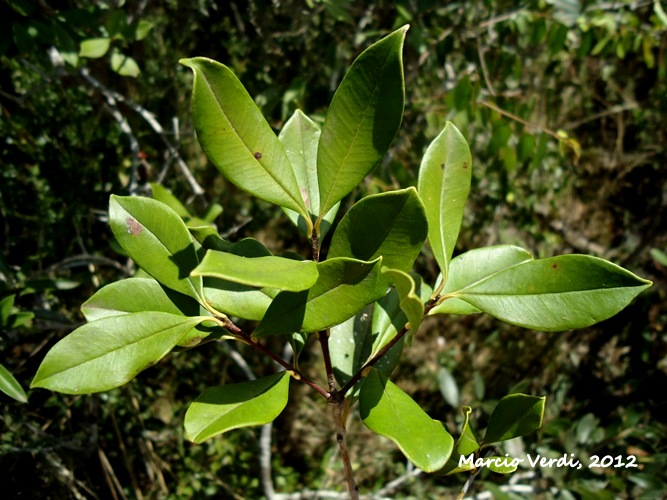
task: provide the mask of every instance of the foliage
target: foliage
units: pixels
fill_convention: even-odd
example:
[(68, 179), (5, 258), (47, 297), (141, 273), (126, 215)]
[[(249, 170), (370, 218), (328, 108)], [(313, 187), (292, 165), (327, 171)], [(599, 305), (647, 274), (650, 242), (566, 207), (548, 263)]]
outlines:
[[(185, 416), (186, 435), (196, 443), (233, 429), (272, 422), (288, 404), (288, 379), (299, 380), (323, 395), (331, 405), (351, 497), (358, 494), (346, 445), (343, 409), (351, 406), (346, 394), (357, 384), (361, 418), (368, 428), (395, 441), (409, 460), (425, 472), (435, 472), (445, 467), (454, 449), (454, 440), (440, 422), (432, 419), (404, 392), (389, 380), (390, 371), (375, 367), (391, 347), (418, 326), (424, 314), (445, 312), (436, 308), (450, 298), (514, 324), (547, 331), (584, 327), (615, 315), (651, 283), (603, 259), (574, 255), (513, 263), (503, 246), (472, 254), (457, 268), (450, 265), (471, 181), (471, 156), (462, 134), (449, 122), (428, 149), (422, 163), (417, 190), (371, 195), (352, 207), (337, 227), (326, 260), (320, 257), (322, 217), (360, 182), (391, 145), (403, 111), (402, 49), (406, 26), (370, 46), (356, 59), (334, 96), (317, 143), (317, 158), (304, 156), (305, 164), (316, 165), (319, 210), (309, 211), (310, 193), (299, 185), (282, 145), (233, 74), (224, 65), (200, 58), (181, 61), (194, 71), (193, 114), (201, 144), (221, 172), (242, 189), (299, 214), (312, 248), (312, 261), (270, 256), (239, 255), (201, 247), (176, 212), (154, 200), (111, 196), (109, 214), (111, 227), (121, 247), (157, 283), (186, 302), (202, 306), (196, 315), (172, 313), (179, 307), (154, 285), (157, 296), (136, 305), (136, 294), (105, 294), (107, 306), (122, 312), (98, 319), (75, 330), (49, 350), (31, 385), (68, 393), (98, 392), (121, 386), (184, 341), (199, 324), (212, 329), (185, 345), (194, 347), (209, 336), (238, 340), (273, 358), (287, 370), (249, 382), (207, 389), (192, 405)], [(336, 386), (333, 360), (339, 345), (329, 329), (350, 319), (387, 294), (397, 294), (400, 309), (408, 320), (382, 348), (373, 345), (371, 357), (351, 356), (359, 361), (350, 378)], [(207, 277), (260, 289), (266, 287), (279, 289), (252, 334), (237, 326), (224, 302), (215, 310), (207, 300), (205, 281)], [(487, 443), (513, 439), (541, 426), (545, 399), (516, 394), (502, 400), (491, 416), (485, 438)], [(317, 333), (320, 339), (329, 388), (323, 389), (299, 371), (296, 351), (293, 364), (282, 359), (257, 340), (268, 335), (307, 335)], [(409, 272), (427, 235), (442, 274), (427, 302), (422, 303)], [(450, 279), (460, 285), (442, 294)], [(355, 336), (354, 346), (364, 347), (362, 335)], [(130, 301), (139, 311), (129, 313)]]
[[(379, 36), (408, 22), (412, 25), (405, 49), (407, 105), (401, 132), (384, 160), (343, 203), (342, 214), (361, 196), (415, 184), (422, 152), (450, 119), (471, 143), (474, 166), (471, 192), (454, 256), (479, 247), (502, 244), (524, 247), (540, 258), (571, 252), (589, 253), (615, 261), (656, 281), (659, 285), (613, 320), (577, 333), (529, 335), (476, 314), (453, 321), (442, 315), (426, 318), (416, 341), (391, 377), (432, 415), (445, 419), (450, 430), (463, 423), (448, 401), (470, 405), (483, 428), (497, 399), (513, 391), (549, 394), (543, 431), (521, 439), (525, 449), (554, 454), (636, 453), (644, 468), (639, 475), (631, 469), (601, 470), (527, 469), (534, 476), (521, 480), (534, 491), (637, 496), (660, 490), (664, 402), (651, 388), (664, 385), (664, 267), (648, 255), (649, 248), (665, 249), (664, 158), (664, 31), (659, 2), (604, 4), (557, 2), (443, 4), (427, 1), (372, 2), (364, 5), (341, 1), (311, 2), (183, 2), (115, 3), (70, 1), (38, 4), (27, 17), (19, 7), (33, 2), (2, 2), (0, 76), (1, 133), (0, 241), (14, 298), (13, 315), (36, 315), (31, 321), (3, 330), (0, 360), (26, 388), (45, 349), (81, 322), (78, 306), (102, 285), (133, 273), (109, 236), (105, 216), (109, 193), (127, 192), (135, 161), (141, 192), (152, 182), (154, 198), (163, 201), (162, 183), (184, 202), (188, 220), (207, 219), (236, 241), (253, 234), (272, 250), (297, 248), (303, 242), (271, 205), (241, 194), (206, 164), (191, 133), (185, 96), (190, 85), (186, 72), (173, 61), (195, 53), (226, 62), (245, 84), (274, 130), (280, 129), (296, 108), (306, 110), (319, 128), (334, 89), (354, 56)], [(28, 405), (6, 404), (1, 460), (4, 470), (21, 470), (38, 479), (30, 484), (6, 483), (8, 493), (77, 495), (86, 487), (104, 497), (110, 490), (106, 478), (117, 476), (120, 494), (178, 492), (259, 496), (253, 433), (240, 431), (192, 449), (179, 444), (179, 422), (193, 393), (223, 383), (237, 383), (246, 377), (214, 342), (204, 351), (214, 370), (202, 373), (199, 350), (167, 358), (141, 376), (141, 382), (95, 398), (55, 397), (33, 390)], [(279, 417), (273, 446), (290, 459), (273, 458), (276, 486), (282, 491), (324, 487), (339, 472), (329, 464), (330, 436), (313, 415), (311, 397), (304, 391), (285, 410), (297, 420)], [(81, 40), (106, 37), (107, 19), (122, 14), (128, 27), (144, 21), (154, 26), (144, 40), (114, 39), (109, 44), (135, 60), (142, 71), (138, 79), (119, 76), (110, 66), (111, 51), (99, 59), (80, 58), (76, 68), (53, 54), (77, 54)], [(396, 453), (352, 422), (351, 432), (364, 434), (367, 445), (352, 448), (361, 484), (376, 490), (406, 471)], [(133, 153), (102, 91), (83, 77), (82, 68), (120, 96), (116, 109), (126, 119), (140, 145), (140, 157)], [(402, 491), (418, 497), (452, 494), (439, 479), (424, 477), (401, 485)], [(206, 192), (196, 196), (162, 139), (175, 144)], [(398, 305), (389, 296), (373, 320), (389, 339), (394, 335), (387, 312)], [(483, 472), (477, 486), (502, 494), (515, 486)], [(426, 250), (414, 267), (432, 284), (439, 272)], [(265, 288), (237, 307), (262, 304), (253, 314), (259, 319), (272, 299)], [(19, 24), (33, 34), (30, 50), (19, 50), (11, 25)], [(576, 422), (596, 420), (595, 440), (577, 441)], [(272, 367), (241, 346), (258, 376), (272, 373)], [(155, 132), (131, 104), (153, 112), (165, 133)], [(441, 370), (453, 374), (447, 400), (437, 396)], [(299, 366), (313, 375), (319, 360), (306, 350)], [(62, 22), (76, 45), (69, 51), (54, 31)], [(246, 285), (215, 289), (220, 304)], [(114, 414), (126, 442), (117, 439), (110, 416)], [(68, 290), (52, 284), (64, 280), (81, 284)], [(227, 209), (219, 216), (208, 200), (217, 200)], [(165, 400), (176, 421), (164, 422)], [(415, 292), (421, 296), (432, 293), (416, 281)], [(100, 447), (108, 458), (108, 468), (97, 455)], [(504, 451), (515, 454), (517, 445), (510, 441)], [(133, 403), (133, 396), (142, 401), (141, 412)]]

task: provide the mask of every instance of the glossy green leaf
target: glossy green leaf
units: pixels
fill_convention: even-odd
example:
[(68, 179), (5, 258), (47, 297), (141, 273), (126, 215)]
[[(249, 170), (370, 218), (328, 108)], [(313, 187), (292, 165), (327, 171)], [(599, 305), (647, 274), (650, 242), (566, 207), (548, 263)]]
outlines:
[[(278, 136), (284, 147), (297, 180), (301, 194), (312, 221), (318, 219), (320, 204), (317, 170), (317, 152), (320, 133), (320, 127), (303, 113), (297, 109), (284, 126)], [(320, 228), (320, 239), (323, 239), (334, 220), (340, 204), (336, 204), (323, 218)], [(292, 210), (283, 208), (288, 216), (300, 230), (307, 234), (309, 226), (303, 216)]]
[(260, 321), (264, 316), (271, 303), (280, 290), (272, 288), (263, 288), (259, 289), (253, 287), (215, 278), (206, 278), (204, 281), (204, 295), (208, 304), (216, 310), (227, 315), (249, 320)]
[(108, 284), (99, 290), (81, 306), (81, 310), (87, 321), (91, 322), (103, 318), (145, 311), (163, 312), (178, 315), (197, 316), (200, 312), (200, 306), (189, 297), (177, 293), (164, 288), (154, 279), (144, 278), (130, 278)]
[(305, 290), (314, 285), (318, 277), (318, 270), (315, 261), (301, 261), (280, 257), (272, 256), (248, 258), (224, 252), (209, 250), (198, 267), (192, 271), (191, 276), (204, 276), (217, 278), (240, 284), (258, 287), (266, 287), (277, 288), (282, 290), (297, 291)]
[(449, 277), (440, 294), (445, 300), (432, 309), (429, 314), (469, 314), (482, 312), (479, 309), (464, 301), (448, 295), (478, 282), (485, 278), (514, 265), (534, 259), (532, 255), (522, 248), (510, 245), (499, 245), (472, 250), (464, 253), (450, 260)]
[(154, 199), (166, 205), (179, 215), (181, 218), (186, 219), (192, 217), (190, 213), (187, 209), (173, 194), (169, 189), (158, 183), (149, 183), (150, 185), (152, 194)]
[(184, 222), (173, 210), (158, 201), (141, 197), (120, 197), (112, 194), (109, 207), (110, 223), (113, 232), (121, 246), (138, 265), (162, 284), (172, 289), (199, 300), (199, 294), (202, 284), (201, 277), (190, 278), (190, 273), (199, 263), (193, 240)]
[(451, 294), (456, 297), (503, 321), (528, 328), (546, 331), (558, 331), (589, 326), (612, 316), (627, 306), (640, 292), (649, 287), (651, 283), (618, 266), (600, 258), (582, 255), (566, 255), (545, 259), (527, 261), (502, 270)]
[[(348, 320), (331, 328), (328, 343), (333, 372), (337, 382), (342, 387), (360, 370), (371, 354), (373, 339), (373, 332), (371, 328), (371, 321), (374, 304), (370, 304)], [(360, 384), (356, 384), (353, 390), (345, 396), (356, 401)]]
[(156, 363), (170, 351), (197, 325), (207, 317), (187, 317), (161, 312), (139, 312), (123, 315), (103, 318), (80, 327), (59, 341), (47, 354), (40, 366), (31, 385), (32, 388), (39, 387), (70, 394), (81, 394), (105, 391), (125, 384), (140, 372)]
[[(372, 322), (372, 330), (374, 335), (372, 352), (373, 356), (389, 343), (406, 324), (409, 320), (401, 306), (401, 295), (395, 287), (378, 301), (374, 310)], [(422, 304), (428, 300), (432, 291), (429, 286), (424, 283), (419, 275), (413, 273), (410, 276), (415, 285), (415, 294), (419, 297)], [(384, 368), (383, 373), (389, 374), (397, 364), (402, 348), (399, 350), (392, 349), (377, 365)], [(407, 301), (415, 311), (418, 307), (413, 303), (414, 297)], [(396, 345), (403, 345), (403, 340)], [(405, 301), (407, 295), (402, 299)]]
[(472, 470), (475, 466), (465, 463), (459, 465), (461, 456), (468, 457), (472, 454), (478, 451), (480, 447), (478, 443), (469, 421), (472, 412), (472, 408), (468, 406), (463, 406), (464, 420), (461, 430), (461, 434), (457, 440), (450, 458), (444, 468), (438, 472), (438, 474), (451, 475)]
[(200, 443), (210, 438), (231, 430), (246, 427), (262, 425), (271, 422), (282, 412), (288, 401), (288, 392), (290, 375), (286, 372), (282, 372), (248, 382), (220, 386), (207, 389), (192, 403), (186, 413), (184, 423), (187, 439), (196, 443)]
[(427, 221), (423, 205), (415, 188), (410, 188), (368, 196), (357, 203), (347, 212), (337, 227), (332, 239), (328, 254), (329, 258), (334, 257), (349, 257), (368, 261), (383, 256), (383, 266), (402, 271), (409, 271), (419, 253), (428, 233)]
[(310, 289), (299, 292), (284, 291), (278, 294), (267, 311), (264, 317), (253, 334), (256, 338), (268, 335), (318, 331), (343, 322), (353, 316), (367, 305), (384, 295), (385, 290), (379, 281), (381, 259), (369, 262), (345, 258), (333, 258), (317, 264), (319, 275), (317, 281)]
[(428, 239), (435, 258), (441, 270), (445, 285), (449, 277), (449, 263), (455, 247), (463, 217), (464, 209), (470, 189), (472, 166), (471, 154), (465, 138), (451, 122), (447, 122), (443, 130), (429, 146), (422, 160), (418, 181), (418, 191), (426, 209), (428, 224)]
[(366, 49), (353, 63), (337, 90), (329, 107), (319, 141), (317, 163), (320, 200), (320, 218), (358, 185), (387, 151), (400, 126), (404, 108), (405, 93), (403, 72), (402, 49), (408, 26), (404, 26)]
[(194, 237), (205, 249), (231, 253), (239, 256), (251, 258), (269, 256), (273, 254), (260, 242), (252, 238), (245, 238), (237, 242), (231, 242), (222, 238), (214, 227), (209, 225), (205, 226), (188, 227)]
[[(154, 311), (186, 316), (196, 316), (208, 313), (196, 301), (187, 296), (161, 286), (156, 280), (148, 278), (131, 278), (108, 284), (99, 290), (80, 307), (88, 323), (103, 318), (145, 311)], [(198, 324), (176, 345), (189, 348), (199, 344), (206, 338), (217, 339), (225, 337), (222, 329), (213, 336), (212, 331)]]
[(4, 367), (4, 365), (0, 364), (0, 391), (19, 402), (26, 403), (28, 400), (26, 393), (11, 372)]
[(420, 408), (418, 404), (397, 386), (380, 374), (376, 369), (372, 368), (366, 377), (361, 388), (359, 400), (360, 404), (359, 411), (364, 424), (373, 431), (392, 440), (415, 466), (427, 472), (437, 471), (445, 465), (453, 450), (454, 440), (446, 430), (441, 422), (432, 419)]
[(137, 63), (133, 58), (122, 53), (116, 50), (114, 50), (111, 55), (110, 62), (112, 70), (122, 76), (138, 77), (140, 75), (141, 71)]
[(184, 65), (192, 69), (195, 76), (192, 102), (194, 123), (200, 143), (210, 160), (231, 182), (257, 197), (297, 212), (310, 224), (310, 219), (293, 170), (282, 144), (262, 115), (259, 109), (241, 83), (228, 67), (209, 59), (199, 57), (179, 61)]
[(110, 45), (110, 38), (91, 38), (83, 40), (80, 44), (79, 56), (83, 57), (92, 58), (98, 58), (102, 57), (106, 54), (109, 49)]
[(415, 281), (409, 273), (398, 270), (383, 267), (382, 273), (387, 276), (394, 285), (399, 297), (399, 306), (407, 318), (409, 325), (407, 325), (413, 334), (417, 332), (424, 314), (424, 305), (421, 298), (418, 294), (418, 290)]
[(538, 397), (521, 394), (511, 394), (501, 399), (491, 415), (484, 440), (484, 445), (507, 440), (526, 435), (540, 428), (542, 423), (545, 407), (545, 397)]

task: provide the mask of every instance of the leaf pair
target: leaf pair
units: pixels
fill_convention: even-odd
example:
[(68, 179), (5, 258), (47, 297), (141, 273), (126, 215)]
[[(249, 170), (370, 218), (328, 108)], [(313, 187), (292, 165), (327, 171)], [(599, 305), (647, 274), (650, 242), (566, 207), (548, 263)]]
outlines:
[(229, 68), (212, 60), (200, 57), (180, 61), (194, 71), (193, 116), (199, 140), (208, 157), (230, 181), (255, 196), (283, 207), (291, 218), (311, 236), (314, 227), (321, 237), (325, 230), (323, 220), (330, 224), (337, 205), (368, 173), (386, 152), (401, 123), (404, 104), (402, 49), (407, 27), (403, 27), (366, 49), (354, 62), (335, 94), (327, 114), (321, 134), (315, 124), (299, 112), (292, 117), (278, 139), (248, 93)]

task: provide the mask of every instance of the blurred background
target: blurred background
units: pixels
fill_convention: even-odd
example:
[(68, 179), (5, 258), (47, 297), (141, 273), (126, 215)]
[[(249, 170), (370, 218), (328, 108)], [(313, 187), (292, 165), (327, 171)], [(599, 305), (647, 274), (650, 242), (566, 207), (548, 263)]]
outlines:
[[(462, 419), (461, 405), (473, 406), (473, 426), (481, 431), (498, 399), (513, 391), (548, 397), (542, 430), (505, 444), (500, 453), (577, 457), (585, 468), (521, 468), (509, 477), (482, 472), (469, 492), (479, 498), (661, 498), (667, 490), (667, 334), (665, 330), (667, 263), (667, 1), (451, 1), (413, 0), (354, 2), (350, 0), (176, 0), (98, 1), (0, 0), (0, 361), (26, 390), (41, 360), (52, 345), (84, 321), (78, 307), (102, 285), (129, 276), (134, 271), (113, 240), (105, 218), (109, 195), (154, 193), (180, 200), (182, 217), (211, 219), (231, 241), (253, 235), (273, 250), (301, 250), (309, 246), (278, 208), (236, 190), (208, 163), (195, 138), (190, 115), (191, 73), (177, 62), (182, 57), (205, 56), (230, 65), (277, 131), (297, 107), (320, 122), (344, 71), (365, 47), (402, 25), (410, 23), (405, 49), (406, 108), (403, 125), (388, 155), (344, 203), (347, 207), (366, 194), (415, 185), (421, 155), (448, 119), (455, 123), (469, 141), (474, 159), (473, 184), (456, 253), (491, 244), (518, 244), (540, 258), (569, 252), (602, 256), (654, 282), (653, 286), (616, 317), (588, 329), (553, 334), (520, 329), (483, 316), (432, 318), (424, 323), (396, 371), (396, 382), (455, 435)], [(0, 393), (0, 481), (4, 498), (298, 498), (302, 490), (324, 492), (302, 498), (336, 498), (345, 485), (329, 416), (322, 399), (294, 383), (290, 405), (262, 437), (258, 429), (239, 430), (197, 446), (183, 440), (182, 421), (188, 404), (206, 387), (273, 372), (270, 362), (238, 346), (212, 343), (186, 353), (173, 354), (125, 386), (103, 394), (75, 397), (35, 389), (24, 404)], [(466, 477), (414, 476), (395, 445), (368, 432), (357, 418), (351, 420), (348, 440), (361, 492), (400, 498), (452, 498), (460, 491)], [(638, 468), (587, 468), (591, 456), (637, 456)], [(302, 357), (302, 368), (318, 380), (323, 371), (316, 348)], [(432, 284), (437, 269), (426, 248), (416, 267)]]

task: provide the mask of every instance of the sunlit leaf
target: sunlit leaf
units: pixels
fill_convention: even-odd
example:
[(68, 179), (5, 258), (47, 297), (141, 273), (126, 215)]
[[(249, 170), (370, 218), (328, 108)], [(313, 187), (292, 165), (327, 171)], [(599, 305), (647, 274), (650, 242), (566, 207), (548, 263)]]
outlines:
[(337, 227), (332, 239), (328, 254), (329, 258), (334, 257), (349, 257), (368, 261), (382, 256), (384, 266), (406, 272), (410, 270), (426, 238), (428, 231), (424, 207), (414, 187), (368, 196), (355, 204), (345, 215)]
[(359, 184), (386, 152), (400, 127), (404, 108), (404, 85), (402, 51), (407, 26), (404, 26), (369, 47), (355, 60), (337, 90), (329, 107), (319, 141), (317, 164), (320, 200), (320, 218)]
[(28, 400), (26, 393), (11, 372), (4, 367), (4, 365), (0, 364), (0, 391), (19, 402), (26, 403)]
[(454, 449), (450, 458), (444, 468), (438, 472), (438, 474), (451, 475), (471, 470), (475, 467), (465, 463), (459, 465), (461, 456), (467, 457), (479, 450), (480, 447), (470, 424), (470, 416), (472, 412), (472, 408), (468, 406), (463, 406), (464, 421), (461, 429), (461, 433), (454, 446)]
[(289, 160), (281, 143), (242, 84), (229, 68), (224, 65), (207, 58), (198, 57), (179, 61), (184, 65), (192, 69), (195, 75), (192, 102), (194, 123), (199, 141), (210, 160), (231, 182), (257, 197), (297, 212), (310, 224), (310, 218)]
[(642, 291), (649, 287), (651, 283), (618, 266), (600, 258), (582, 255), (566, 255), (540, 260), (529, 260), (502, 270), (456, 292), (450, 292), (451, 296), (459, 298), (503, 321), (528, 328), (546, 331), (558, 331), (589, 326), (612, 316), (624, 308)]
[(286, 372), (282, 372), (248, 382), (224, 385), (207, 389), (191, 404), (186, 413), (184, 424), (187, 438), (196, 443), (200, 443), (210, 438), (231, 430), (246, 427), (262, 425), (271, 422), (282, 412), (288, 401), (288, 392), (290, 375)]
[(418, 182), (418, 190), (425, 207), (428, 224), (428, 239), (435, 258), (443, 275), (443, 283), (447, 283), (449, 276), (449, 263), (456, 244), (471, 183), (472, 162), (469, 147), (464, 137), (452, 123), (448, 122), (443, 130), (432, 142), (424, 155), (420, 168)]
[(437, 471), (445, 465), (453, 450), (454, 440), (440, 421), (434, 420), (420, 408), (418, 404), (397, 386), (383, 376), (375, 369), (371, 369), (361, 388), (359, 399), (359, 411), (364, 424), (373, 431), (392, 440), (415, 466), (427, 472)]
[(317, 264), (319, 275), (316, 283), (308, 290), (297, 292), (284, 291), (277, 295), (252, 336), (259, 337), (268, 335), (318, 331), (343, 322), (353, 316), (367, 305), (382, 296), (386, 291), (379, 281), (381, 259), (369, 262), (345, 258), (333, 258)]
[(312, 261), (301, 261), (275, 256), (248, 258), (224, 252), (209, 250), (198, 267), (192, 271), (191, 276), (203, 276), (217, 278), (240, 284), (256, 287), (269, 287), (292, 291), (299, 291), (307, 289), (314, 285), (318, 277), (318, 271), (316, 263)]
[[(293, 169), (303, 198), (307, 209), (313, 221), (318, 218), (320, 206), (318, 178), (317, 173), (317, 152), (320, 133), (320, 127), (303, 113), (297, 109), (284, 126), (278, 136), (284, 147)], [(323, 218), (320, 228), (320, 238), (323, 239), (331, 225), (340, 205), (336, 204)], [(307, 234), (309, 226), (301, 214), (289, 209), (283, 209), (297, 227)]]
[(189, 277), (190, 273), (199, 263), (193, 240), (184, 222), (173, 210), (158, 201), (141, 197), (119, 197), (112, 194), (109, 207), (110, 224), (113, 232), (121, 246), (138, 265), (162, 284), (172, 289), (199, 300), (202, 282), (200, 277)]
[(432, 309), (429, 314), (469, 314), (482, 312), (479, 309), (464, 301), (448, 294), (463, 289), (476, 283), (483, 279), (511, 266), (534, 259), (530, 253), (519, 247), (508, 245), (500, 245), (471, 250), (460, 255), (451, 260), (450, 264), (449, 277), (440, 294), (445, 300)]
[(47, 354), (40, 366), (31, 385), (32, 388), (39, 387), (69, 394), (81, 394), (105, 391), (125, 384), (140, 372), (156, 363), (170, 351), (197, 325), (207, 317), (187, 317), (161, 312), (139, 312), (130, 314), (108, 317), (92, 322), (78, 328), (59, 341)]
[(80, 44), (79, 56), (93, 59), (102, 57), (106, 54), (110, 46), (110, 38), (91, 38), (83, 40)]

